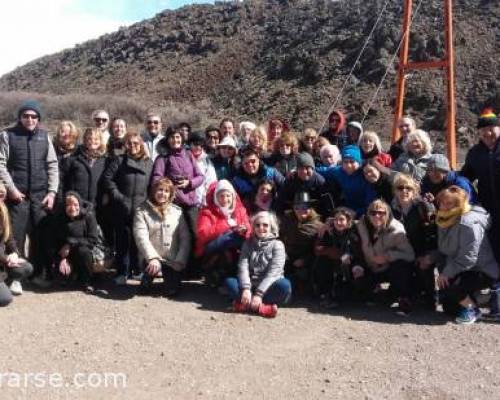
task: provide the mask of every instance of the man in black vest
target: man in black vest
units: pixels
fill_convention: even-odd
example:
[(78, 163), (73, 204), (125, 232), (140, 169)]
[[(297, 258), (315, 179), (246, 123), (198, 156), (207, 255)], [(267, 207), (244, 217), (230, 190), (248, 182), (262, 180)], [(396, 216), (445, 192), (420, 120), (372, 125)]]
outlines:
[(40, 246), (42, 238), (40, 234), (47, 215), (53, 208), (59, 182), (59, 175), (57, 157), (53, 146), (46, 131), (40, 128), (41, 112), (40, 105), (35, 101), (25, 101), (18, 110), (18, 121), (16, 125), (0, 133), (0, 178), (4, 183), (8, 192), (7, 204), (10, 212), (13, 235), (22, 254), (25, 250), (25, 240), (27, 233), (30, 238), (30, 258), (35, 267), (35, 283), (44, 284), (46, 283), (41, 275), (45, 266), (39, 261), (41, 252), (36, 249)]

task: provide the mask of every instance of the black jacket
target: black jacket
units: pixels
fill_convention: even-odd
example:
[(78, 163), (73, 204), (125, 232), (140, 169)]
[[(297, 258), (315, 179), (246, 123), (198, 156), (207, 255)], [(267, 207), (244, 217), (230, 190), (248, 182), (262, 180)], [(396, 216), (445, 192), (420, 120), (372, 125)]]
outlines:
[(96, 207), (100, 202), (102, 195), (102, 177), (106, 164), (106, 157), (102, 156), (94, 160), (91, 165), (81, 147), (76, 153), (63, 161), (63, 182), (64, 194), (68, 191), (75, 191), (81, 196), (83, 200), (90, 202)]
[(136, 160), (126, 155), (122, 155), (113, 159), (109, 164), (103, 175), (103, 184), (106, 191), (110, 196), (113, 207), (113, 214), (118, 218), (117, 223), (124, 217), (128, 222), (132, 217), (135, 209), (147, 199), (148, 189), (152, 171), (153, 163), (150, 159)]

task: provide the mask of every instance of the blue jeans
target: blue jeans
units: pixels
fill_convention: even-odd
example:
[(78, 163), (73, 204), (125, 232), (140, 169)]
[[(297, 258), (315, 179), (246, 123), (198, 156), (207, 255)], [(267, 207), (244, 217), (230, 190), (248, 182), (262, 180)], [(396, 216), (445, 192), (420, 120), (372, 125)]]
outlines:
[(204, 254), (207, 255), (226, 250), (233, 248), (240, 248), (243, 243), (245, 239), (240, 235), (232, 231), (228, 231), (215, 239), (211, 241), (206, 245)]
[[(290, 299), (292, 290), (290, 281), (285, 278), (280, 278), (272, 284), (264, 294), (263, 299), (263, 304), (286, 304)], [(225, 284), (228, 290), (230, 298), (233, 300), (239, 300), (241, 297), (241, 289), (237, 278), (230, 277), (225, 280)]]

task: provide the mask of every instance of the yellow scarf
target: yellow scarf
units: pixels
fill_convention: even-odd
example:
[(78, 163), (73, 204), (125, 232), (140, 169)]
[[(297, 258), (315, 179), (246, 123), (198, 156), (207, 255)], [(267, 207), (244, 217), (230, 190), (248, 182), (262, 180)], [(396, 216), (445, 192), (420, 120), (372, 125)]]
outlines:
[(452, 226), (457, 222), (460, 217), (471, 210), (471, 206), (466, 202), (463, 206), (459, 206), (452, 209), (448, 211), (438, 211), (436, 217), (436, 224), (441, 228), (448, 228)]

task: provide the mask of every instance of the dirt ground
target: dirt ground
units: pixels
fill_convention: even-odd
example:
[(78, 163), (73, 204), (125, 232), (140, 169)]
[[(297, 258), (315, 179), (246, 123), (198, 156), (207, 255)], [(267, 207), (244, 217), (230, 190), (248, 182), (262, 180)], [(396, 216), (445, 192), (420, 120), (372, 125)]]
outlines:
[[(0, 399), (13, 399), (271, 399), (500, 399), (500, 324), (483, 322), (470, 326), (457, 326), (442, 315), (419, 311), (407, 318), (398, 316), (382, 307), (349, 307), (325, 313), (312, 302), (304, 302), (280, 309), (277, 319), (267, 320), (256, 316), (233, 314), (228, 311), (228, 303), (219, 295), (198, 283), (188, 283), (185, 292), (175, 301), (156, 296), (135, 296), (135, 287), (129, 287), (104, 298), (75, 291), (36, 293), (28, 290), (10, 306), (0, 311), (0, 336), (3, 349), (0, 353)], [(26, 373), (61, 374), (64, 384), (57, 386), (45, 381), (26, 380)], [(115, 385), (103, 378), (105, 373), (126, 374), (126, 379)], [(74, 380), (75, 374), (87, 374), (88, 381)]]

